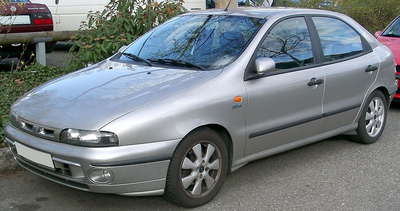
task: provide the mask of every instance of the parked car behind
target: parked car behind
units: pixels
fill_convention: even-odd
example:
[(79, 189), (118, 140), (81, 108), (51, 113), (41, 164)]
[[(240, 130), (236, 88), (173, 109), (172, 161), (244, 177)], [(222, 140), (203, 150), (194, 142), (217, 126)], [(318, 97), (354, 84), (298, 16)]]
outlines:
[[(399, 79), (400, 81), (400, 16), (399, 16), (393, 20), (383, 31), (379, 31), (374, 34), (377, 39), (383, 44), (389, 47), (393, 53), (394, 55), (397, 66), (396, 65), (397, 75), (397, 79)], [(399, 88), (398, 91), (394, 97), (395, 101), (400, 101), (400, 90)], [(399, 87), (400, 88), (400, 84), (399, 82)]]
[[(79, 29), (82, 21), (87, 21), (87, 16), (90, 11), (103, 11), (110, 2), (110, 0), (88, 0), (84, 1), (80, 0), (31, 0), (34, 2), (46, 4), (49, 8), (53, 15), (54, 27), (54, 31), (74, 31)], [(204, 10), (206, 6), (205, 0), (185, 0), (183, 5), (187, 10), (191, 11), (200, 10)]]
[(370, 144), (376, 142), (383, 133), (386, 122), (388, 108), (397, 89), (394, 58), (391, 51), (351, 18), (341, 14), (321, 10), (270, 8), (237, 8), (228, 10), (212, 10), (180, 15), (153, 29), (113, 56), (99, 63), (54, 80), (30, 91), (12, 105), (9, 124), (5, 128), (6, 140), (18, 163), (25, 168), (43, 177), (67, 186), (87, 191), (125, 195), (163, 195), (170, 201), (183, 207), (193, 207), (202, 205), (213, 199), (222, 186), (228, 172), (237, 170), (248, 162), (341, 134), (347, 134), (359, 143)]
[[(28, 0), (10, 0), (9, 3), (1, 3), (0, 12), (1, 34), (26, 33), (32, 32), (49, 31), (53, 31), (53, 23), (52, 16), (49, 10), (46, 5), (42, 4), (32, 3)], [(20, 57), (22, 52), (24, 52), (23, 57), (30, 57), (35, 51), (35, 44), (29, 44), (27, 45), (21, 41), (20, 43), (8, 44), (4, 44), (0, 50), (0, 54), (2, 58), (10, 57)], [(54, 42), (47, 42), (46, 45), (46, 53), (50, 53), (52, 49), (55, 44)]]

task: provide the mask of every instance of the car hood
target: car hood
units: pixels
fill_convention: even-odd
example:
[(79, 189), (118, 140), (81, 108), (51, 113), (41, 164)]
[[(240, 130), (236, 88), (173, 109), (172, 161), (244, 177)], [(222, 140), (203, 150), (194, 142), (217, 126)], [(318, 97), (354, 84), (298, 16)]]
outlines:
[(27, 121), (49, 127), (60, 129), (70, 128), (92, 130), (97, 130), (115, 119), (146, 105), (171, 95), (199, 84), (216, 76), (221, 71), (206, 71), (175, 69), (169, 69), (157, 67), (138, 66), (129, 64), (107, 61), (77, 72), (67, 75), (43, 85), (29, 92), (13, 104), (12, 109), (19, 117)]
[(390, 48), (395, 57), (396, 63), (396, 64), (400, 65), (400, 38), (396, 37), (392, 37), (380, 36), (378, 38), (379, 42), (380, 42)]

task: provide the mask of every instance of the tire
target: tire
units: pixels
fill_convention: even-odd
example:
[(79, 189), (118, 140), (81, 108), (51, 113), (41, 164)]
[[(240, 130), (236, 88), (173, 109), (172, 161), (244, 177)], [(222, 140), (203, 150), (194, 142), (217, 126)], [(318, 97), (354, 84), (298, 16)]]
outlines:
[(357, 135), (352, 137), (355, 142), (366, 144), (371, 144), (376, 142), (380, 137), (383, 132), (386, 123), (388, 104), (386, 99), (383, 93), (377, 90), (376, 89), (369, 97), (362, 111), (362, 113), (358, 122), (358, 128), (356, 129)]
[(190, 208), (200, 206), (205, 204), (212, 200), (217, 194), (221, 188), (227, 175), (228, 165), (228, 154), (226, 145), (222, 137), (216, 132), (209, 128), (202, 128), (194, 131), (185, 137), (177, 147), (169, 166), (164, 197), (169, 201), (179, 206)]

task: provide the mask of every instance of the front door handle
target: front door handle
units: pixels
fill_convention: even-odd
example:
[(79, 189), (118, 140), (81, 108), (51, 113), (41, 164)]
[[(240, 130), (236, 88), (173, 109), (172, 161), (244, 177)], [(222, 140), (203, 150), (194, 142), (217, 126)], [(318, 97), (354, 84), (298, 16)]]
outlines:
[(365, 72), (370, 73), (377, 70), (378, 68), (375, 66), (369, 65), (365, 70)]
[(309, 83), (308, 81), (308, 86), (314, 86), (319, 85), (323, 83), (325, 82), (323, 81), (325, 80), (321, 79), (316, 80), (316, 78), (312, 78), (310, 81)]

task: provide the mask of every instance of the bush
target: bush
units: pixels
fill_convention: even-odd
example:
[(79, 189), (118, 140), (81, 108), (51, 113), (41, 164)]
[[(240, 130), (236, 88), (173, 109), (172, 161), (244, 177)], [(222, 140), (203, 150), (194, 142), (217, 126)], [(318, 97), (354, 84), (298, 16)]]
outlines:
[(340, 1), (336, 0), (301, 0), (294, 2), (290, 0), (281, 0), (277, 2), (276, 6), (287, 6), (292, 7), (311, 8), (315, 8), (328, 10), (335, 11), (345, 14), (351, 17), (367, 29), (370, 33), (374, 33), (379, 30), (383, 30), (392, 20), (400, 14), (400, 5), (398, 0), (343, 0)]
[(78, 69), (83, 67), (90, 63), (96, 63), (110, 56), (118, 51), (121, 47), (130, 43), (138, 37), (157, 25), (187, 10), (182, 5), (183, 1), (177, 0), (170, 0), (159, 3), (153, 0), (112, 0), (101, 13), (100, 11), (95, 12), (91, 11), (88, 15), (88, 22), (82, 22), (81, 28), (76, 36), (72, 37), (76, 44), (71, 48), (71, 52), (79, 49), (78, 53), (74, 53), (70, 65), (74, 68)]
[(10, 109), (11, 104), (24, 94), (30, 90), (38, 86), (43, 83), (48, 81), (52, 79), (66, 74), (72, 71), (66, 68), (54, 67), (44, 67), (35, 63), (22, 70), (13, 71), (7, 72), (0, 72), (0, 135), (0, 148), (6, 146), (4, 139), (4, 128), (8, 122), (8, 117)]
[(380, 1), (372, 0), (348, 0), (340, 2), (337, 11), (345, 14), (351, 17), (365, 27), (369, 32), (374, 33), (379, 30), (383, 30), (392, 20), (400, 14), (400, 5), (398, 0), (378, 0)]

